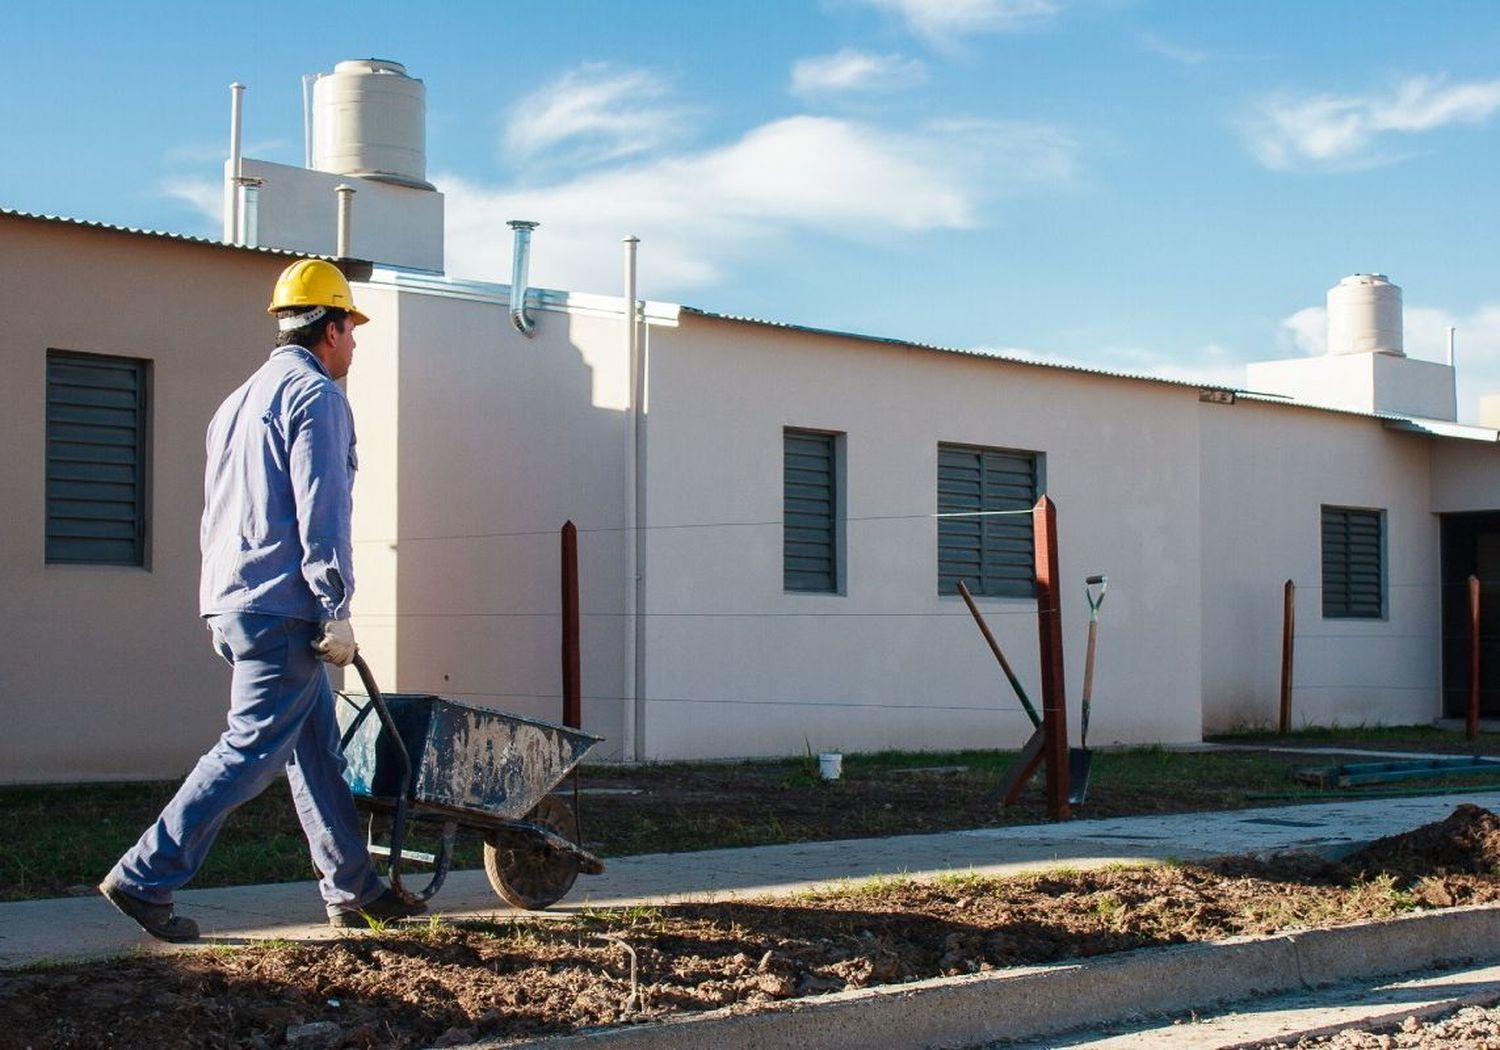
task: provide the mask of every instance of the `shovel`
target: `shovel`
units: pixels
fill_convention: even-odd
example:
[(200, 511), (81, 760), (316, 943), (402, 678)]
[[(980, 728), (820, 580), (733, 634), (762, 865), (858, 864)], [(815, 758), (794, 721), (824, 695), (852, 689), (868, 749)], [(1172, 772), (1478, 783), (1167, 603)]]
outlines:
[(1099, 612), (1107, 586), (1107, 576), (1095, 575), (1086, 578), (1086, 594), (1090, 610), (1084, 678), (1082, 691), (1080, 747), (1069, 749), (1069, 761), (1070, 805), (1078, 805), (1084, 802), (1088, 786), (1093, 753), (1087, 748), (1087, 736), (1090, 718)]

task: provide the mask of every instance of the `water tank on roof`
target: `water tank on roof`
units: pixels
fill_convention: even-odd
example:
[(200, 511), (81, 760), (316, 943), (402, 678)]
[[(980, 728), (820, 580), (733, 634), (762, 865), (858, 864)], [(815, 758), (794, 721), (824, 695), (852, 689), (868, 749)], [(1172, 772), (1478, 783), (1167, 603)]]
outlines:
[(313, 168), (322, 171), (432, 189), (425, 177), (425, 87), (422, 81), (407, 75), (404, 65), (388, 60), (367, 59), (339, 62), (332, 73), (319, 74), (313, 86)]
[(1381, 274), (1356, 274), (1343, 279), (1327, 292), (1328, 340), (1328, 355), (1339, 355), (1376, 352), (1404, 356), (1402, 297), (1401, 289)]

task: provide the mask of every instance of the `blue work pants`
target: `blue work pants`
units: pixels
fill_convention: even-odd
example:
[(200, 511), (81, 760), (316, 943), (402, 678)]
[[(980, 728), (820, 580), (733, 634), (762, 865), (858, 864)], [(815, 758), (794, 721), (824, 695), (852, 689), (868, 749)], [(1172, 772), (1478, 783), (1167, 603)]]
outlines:
[(284, 767), (315, 867), (321, 875), (320, 890), (330, 914), (370, 903), (384, 888), (373, 869), (350, 791), (345, 782), (332, 694), (324, 669), (311, 648), (319, 626), (309, 621), (260, 614), (236, 613), (208, 617), (215, 647), (233, 669), (228, 726), (215, 745), (197, 764), (155, 823), (119, 861), (108, 877), (133, 895), (155, 903), (170, 903), (173, 892), (196, 875), (225, 819), (237, 807), (260, 794)]

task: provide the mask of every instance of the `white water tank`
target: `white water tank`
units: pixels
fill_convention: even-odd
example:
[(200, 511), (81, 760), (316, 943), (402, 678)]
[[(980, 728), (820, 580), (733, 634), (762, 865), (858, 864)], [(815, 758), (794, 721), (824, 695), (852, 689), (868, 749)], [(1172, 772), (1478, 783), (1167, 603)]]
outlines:
[(402, 63), (377, 59), (339, 61), (332, 73), (319, 74), (313, 86), (313, 168), (334, 174), (369, 178), (432, 190), (425, 176), (425, 86), (421, 80), (408, 76)]
[(1343, 279), (1327, 292), (1328, 354), (1332, 356), (1363, 353), (1384, 353), (1404, 357), (1402, 296), (1401, 289), (1381, 274), (1356, 274)]

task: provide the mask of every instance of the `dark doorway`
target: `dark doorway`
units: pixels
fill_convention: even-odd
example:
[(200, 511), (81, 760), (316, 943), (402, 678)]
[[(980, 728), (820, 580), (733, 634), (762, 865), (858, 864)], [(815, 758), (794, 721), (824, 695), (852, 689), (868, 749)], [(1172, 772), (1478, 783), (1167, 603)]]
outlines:
[(1442, 565), (1444, 712), (1447, 717), (1462, 718), (1466, 715), (1470, 683), (1470, 622), (1468, 577), (1477, 575), (1481, 584), (1480, 623), (1480, 714), (1487, 718), (1500, 718), (1500, 512), (1443, 514), (1441, 527)]

